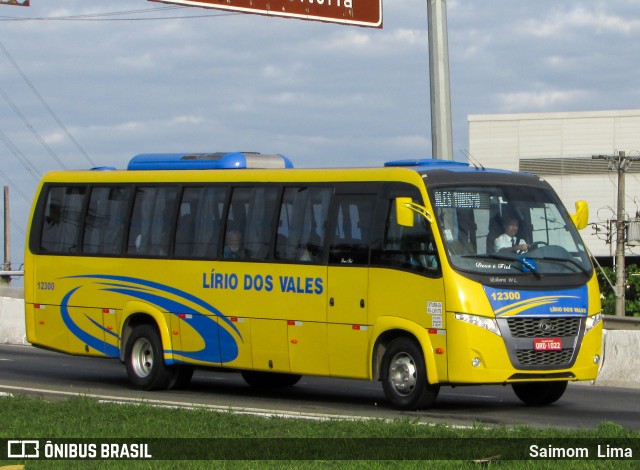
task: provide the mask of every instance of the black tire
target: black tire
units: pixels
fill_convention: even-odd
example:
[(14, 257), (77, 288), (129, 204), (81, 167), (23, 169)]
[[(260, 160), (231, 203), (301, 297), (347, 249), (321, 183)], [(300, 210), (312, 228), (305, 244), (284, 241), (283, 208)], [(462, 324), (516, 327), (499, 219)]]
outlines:
[(175, 377), (176, 370), (167, 366), (164, 361), (163, 350), (159, 334), (154, 326), (148, 324), (144, 324), (134, 328), (126, 343), (125, 352), (125, 361), (127, 373), (130, 381), (137, 388), (145, 390), (164, 390), (170, 387)]
[(246, 383), (253, 387), (267, 388), (286, 387), (291, 387), (298, 383), (302, 376), (295, 374), (263, 372), (259, 371), (243, 371), (241, 374)]
[(513, 383), (512, 387), (516, 395), (521, 401), (530, 406), (548, 405), (557, 401), (562, 397), (567, 387), (568, 381), (558, 381), (556, 382), (540, 382), (518, 383)]
[(383, 389), (386, 397), (395, 408), (406, 410), (422, 409), (431, 407), (437, 399), (440, 387), (428, 384), (426, 367), (422, 350), (415, 341), (404, 337), (393, 339), (386, 350), (382, 359), (382, 369), (381, 373)]

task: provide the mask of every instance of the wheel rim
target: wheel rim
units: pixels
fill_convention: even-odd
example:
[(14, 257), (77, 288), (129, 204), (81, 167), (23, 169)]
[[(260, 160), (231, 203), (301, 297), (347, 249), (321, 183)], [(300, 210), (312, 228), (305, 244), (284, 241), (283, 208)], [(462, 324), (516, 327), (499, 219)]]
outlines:
[(145, 338), (139, 338), (133, 345), (131, 357), (131, 364), (135, 374), (139, 377), (146, 377), (150, 374), (154, 364), (154, 355), (151, 343)]
[(391, 361), (389, 369), (389, 382), (393, 387), (396, 392), (402, 395), (409, 395), (415, 389), (417, 377), (417, 368), (414, 359), (409, 355), (405, 353), (397, 353)]

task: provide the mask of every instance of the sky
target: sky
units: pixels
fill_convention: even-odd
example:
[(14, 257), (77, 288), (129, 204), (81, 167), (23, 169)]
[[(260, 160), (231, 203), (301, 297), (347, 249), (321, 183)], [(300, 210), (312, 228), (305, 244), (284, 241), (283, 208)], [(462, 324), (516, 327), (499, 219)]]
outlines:
[[(394, 159), (431, 157), (427, 0), (383, 0), (383, 29), (379, 29), (234, 13), (209, 9), (170, 6), (144, 0), (31, 0), (31, 7), (0, 6), (0, 181), (11, 188), (11, 262), (15, 269), (22, 263), (28, 212), (40, 176), (48, 171), (108, 166), (124, 168), (131, 157), (139, 153), (245, 151), (285, 154), (298, 167), (377, 166)], [(483, 114), (637, 109), (640, 105), (637, 46), (640, 42), (640, 0), (447, 0), (454, 159), (463, 161), (468, 147), (467, 115)]]

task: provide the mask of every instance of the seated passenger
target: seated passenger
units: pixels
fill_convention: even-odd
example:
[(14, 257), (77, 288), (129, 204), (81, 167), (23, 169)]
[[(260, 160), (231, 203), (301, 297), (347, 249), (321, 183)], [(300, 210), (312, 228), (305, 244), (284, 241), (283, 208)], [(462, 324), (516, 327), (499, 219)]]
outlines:
[(223, 257), (226, 259), (240, 259), (245, 257), (244, 250), (241, 246), (242, 238), (240, 232), (233, 229), (227, 232), (225, 240), (225, 246), (223, 252)]

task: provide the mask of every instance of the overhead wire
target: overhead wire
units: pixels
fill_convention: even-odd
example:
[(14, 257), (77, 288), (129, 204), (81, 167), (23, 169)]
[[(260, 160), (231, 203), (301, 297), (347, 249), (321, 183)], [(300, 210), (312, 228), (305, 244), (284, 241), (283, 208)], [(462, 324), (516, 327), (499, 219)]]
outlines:
[(227, 12), (209, 13), (197, 15), (166, 16), (154, 18), (145, 17), (129, 18), (111, 18), (114, 16), (120, 16), (143, 13), (152, 13), (170, 10), (192, 8), (185, 6), (167, 6), (165, 7), (160, 7), (136, 10), (121, 11), (89, 14), (46, 17), (16, 17), (0, 16), (0, 21), (152, 21), (178, 19), (206, 18), (222, 16), (239, 15), (244, 14), (241, 12)]
[(4, 132), (0, 129), (0, 139), (21, 164), (34, 179), (37, 183), (41, 177), (41, 173), (38, 169), (20, 150)]
[(20, 110), (10, 98), (1, 86), (0, 88), (0, 93), (17, 115), (24, 123), (34, 136), (40, 143), (45, 149), (54, 159), (62, 169), (67, 169), (66, 165), (62, 161), (58, 156), (42, 137)]
[(89, 162), (91, 166), (96, 166), (95, 162), (90, 157), (84, 149), (79, 143), (71, 134), (68, 129), (49, 105), (19, 66), (0, 40), (0, 48), (11, 63), (18, 72), (23, 80), (36, 96), (45, 108), (67, 136), (85, 158)]
[[(11, 224), (23, 237), (26, 236), (26, 232), (24, 228), (18, 224), (12, 219), (10, 221)], [(0, 209), (0, 213), (2, 216), (3, 219), (4, 217), (4, 213), (5, 213), (3, 209)]]

